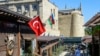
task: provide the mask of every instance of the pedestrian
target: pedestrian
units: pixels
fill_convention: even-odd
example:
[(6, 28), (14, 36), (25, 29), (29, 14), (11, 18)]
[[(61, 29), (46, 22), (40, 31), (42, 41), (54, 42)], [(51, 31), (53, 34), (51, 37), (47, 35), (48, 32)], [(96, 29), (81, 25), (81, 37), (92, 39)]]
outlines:
[(86, 51), (86, 46), (82, 44), (78, 45), (80, 46), (80, 50), (81, 56), (87, 56)]
[(80, 49), (78, 46), (75, 51), (75, 52), (74, 56), (81, 56)]

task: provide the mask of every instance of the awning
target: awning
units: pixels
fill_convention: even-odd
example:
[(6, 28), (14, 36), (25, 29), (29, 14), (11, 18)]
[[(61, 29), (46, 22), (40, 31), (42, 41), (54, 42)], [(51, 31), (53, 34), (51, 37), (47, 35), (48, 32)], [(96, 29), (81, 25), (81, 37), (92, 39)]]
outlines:
[(99, 23), (100, 23), (100, 12), (99, 12), (91, 18), (85, 25), (86, 26), (94, 26)]
[(82, 40), (83, 42), (88, 43), (92, 42), (92, 36), (87, 35), (83, 37)]
[(28, 17), (23, 15), (16, 12), (10, 10), (4, 7), (0, 7), (0, 21), (5, 21), (15, 23), (25, 23), (29, 21), (31, 19)]

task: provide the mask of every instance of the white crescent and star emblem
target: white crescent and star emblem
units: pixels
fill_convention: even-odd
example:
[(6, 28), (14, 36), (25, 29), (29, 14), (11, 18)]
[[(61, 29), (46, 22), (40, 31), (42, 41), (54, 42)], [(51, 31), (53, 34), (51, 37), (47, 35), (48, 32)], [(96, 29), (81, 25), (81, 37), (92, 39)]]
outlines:
[(39, 21), (34, 21), (33, 23), (33, 27), (36, 27), (38, 30), (39, 26), (36, 24), (39, 24)]
[(36, 36), (40, 36), (44, 31), (45, 33), (45, 28), (44, 28), (40, 18), (38, 15), (37, 17), (36, 17), (28, 22), (29, 25), (31, 29), (35, 32)]

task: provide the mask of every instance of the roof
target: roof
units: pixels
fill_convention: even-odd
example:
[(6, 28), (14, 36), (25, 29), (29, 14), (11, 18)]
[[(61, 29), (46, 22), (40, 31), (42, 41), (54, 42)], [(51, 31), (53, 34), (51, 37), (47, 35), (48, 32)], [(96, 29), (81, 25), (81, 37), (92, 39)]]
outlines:
[(91, 18), (88, 22), (86, 22), (85, 26), (95, 26), (95, 24), (100, 23), (100, 12), (99, 12)]
[(13, 23), (17, 22), (21, 23), (25, 23), (29, 21), (31, 19), (28, 17), (23, 15), (16, 12), (10, 10), (4, 7), (0, 7), (0, 18), (1, 16), (0, 21), (2, 21), (13, 22)]
[(70, 12), (77, 10), (75, 9), (69, 9), (67, 10), (59, 10), (59, 13), (72, 13)]
[(92, 36), (91, 35), (87, 35), (83, 37), (82, 40), (82, 41), (86, 43), (90, 43), (92, 40)]
[(59, 10), (60, 13), (70, 13), (74, 10), (76, 9), (70, 9), (68, 10)]
[(61, 37), (53, 36), (41, 36), (37, 38), (37, 40), (43, 42), (47, 42), (59, 39)]
[[(25, 38), (24, 39), (31, 39), (35, 37), (33, 36), (34, 32), (28, 27), (27, 23), (30, 20), (30, 18), (26, 16), (25, 16), (16, 12), (12, 11), (4, 7), (0, 7), (0, 21), (2, 21), (2, 22), (0, 22), (1, 23), (0, 27), (3, 29), (0, 29), (0, 34), (2, 32), (2, 33), (16, 33), (18, 30), (17, 30), (17, 27), (14, 28), (14, 27), (11, 27), (10, 26), (8, 27), (8, 26), (6, 26), (6, 24), (9, 24), (9, 25), (13, 23), (15, 23), (15, 25), (14, 26), (18, 25), (16, 23), (18, 23), (18, 24), (24, 24), (24, 27), (22, 25), (20, 25), (20, 29), (22, 29), (20, 31)], [(4, 27), (6, 27), (7, 29), (4, 29)], [(11, 22), (9, 23), (9, 22)], [(3, 27), (3, 26), (5, 26)], [(27, 26), (25, 27), (25, 26)], [(3, 23), (3, 24), (2, 24)], [(23, 27), (23, 28), (22, 28)], [(25, 29), (26, 28), (26, 29)]]
[(92, 36), (91, 35), (87, 35), (85, 36), (81, 39), (88, 38), (92, 38)]

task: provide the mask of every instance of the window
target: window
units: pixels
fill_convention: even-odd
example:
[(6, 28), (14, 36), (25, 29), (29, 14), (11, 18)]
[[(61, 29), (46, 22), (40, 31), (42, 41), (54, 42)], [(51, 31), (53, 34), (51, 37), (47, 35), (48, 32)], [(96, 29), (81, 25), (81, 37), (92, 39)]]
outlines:
[(17, 5), (16, 8), (17, 8), (17, 12), (20, 13), (21, 13), (21, 5)]
[(53, 9), (54, 17), (55, 15), (55, 9)]
[(52, 14), (52, 10), (51, 8), (51, 12)]
[(25, 9), (25, 10), (29, 11), (29, 5), (27, 4), (24, 5)]
[(33, 10), (37, 10), (37, 5), (35, 4), (32, 5)]

